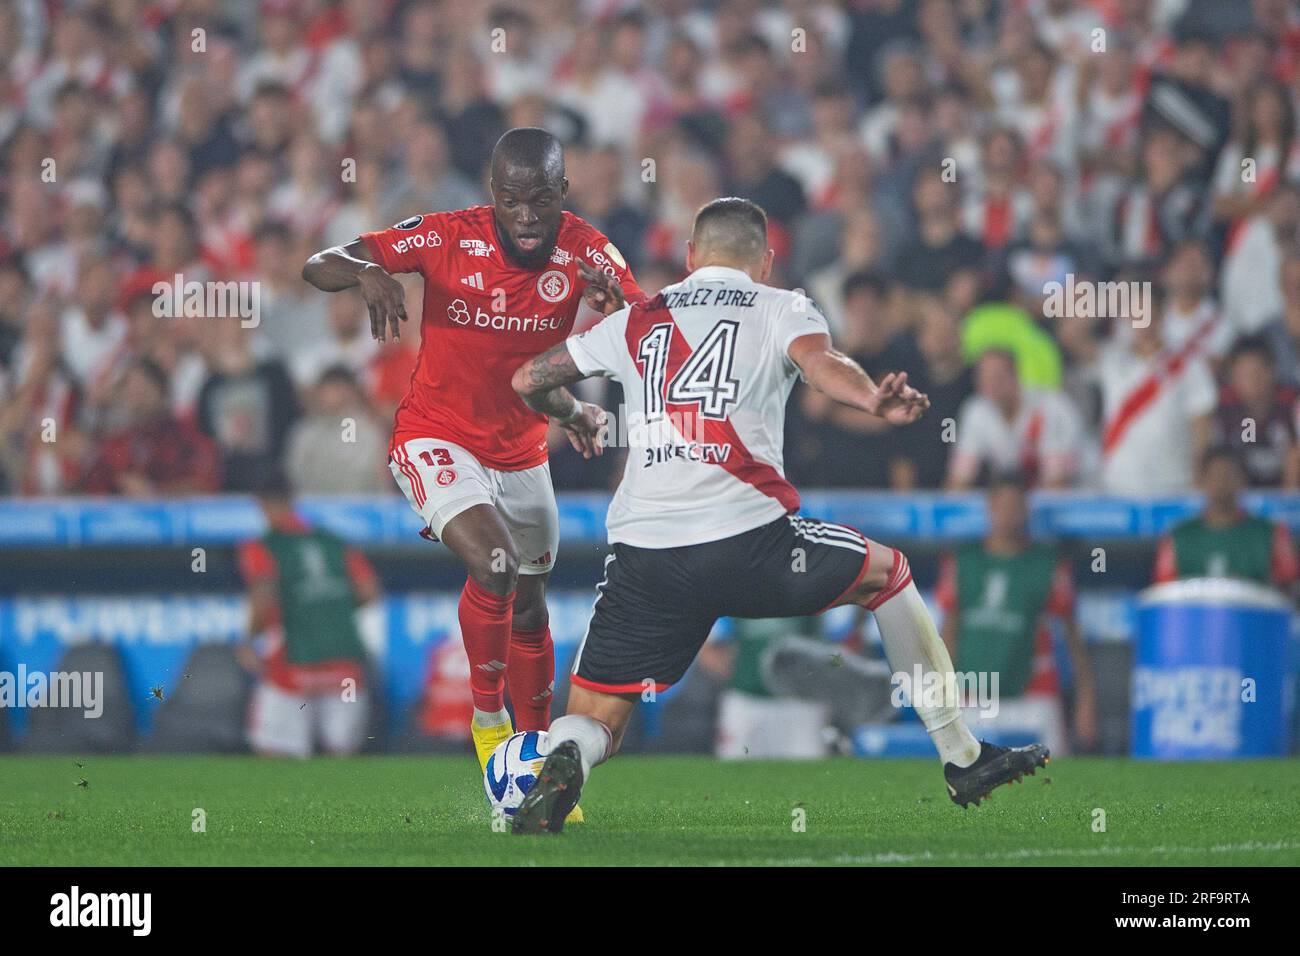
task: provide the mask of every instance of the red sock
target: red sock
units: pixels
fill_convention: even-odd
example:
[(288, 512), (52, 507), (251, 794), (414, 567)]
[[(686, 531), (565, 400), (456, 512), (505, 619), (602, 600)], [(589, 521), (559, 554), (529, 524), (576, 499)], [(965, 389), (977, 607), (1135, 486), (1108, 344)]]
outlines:
[(459, 618), (464, 646), (471, 665), (470, 683), (474, 706), (483, 712), (496, 712), (504, 708), (504, 689), (503, 672), (506, 668), (510, 642), (510, 631), (514, 593), (499, 597), (468, 577), (459, 602)]
[(554, 683), (555, 662), (553, 644), (549, 626), (534, 630), (512, 630), (510, 642), (507, 675), (511, 699), (515, 712), (516, 730), (546, 730), (549, 725)]

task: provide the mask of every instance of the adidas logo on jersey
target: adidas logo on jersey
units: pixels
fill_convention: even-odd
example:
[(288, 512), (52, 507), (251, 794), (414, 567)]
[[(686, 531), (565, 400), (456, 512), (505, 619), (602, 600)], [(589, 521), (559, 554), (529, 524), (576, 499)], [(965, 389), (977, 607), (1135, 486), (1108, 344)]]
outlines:
[(469, 276), (460, 278), (461, 283), (482, 291), (485, 287), (483, 277), (481, 272), (477, 272)]

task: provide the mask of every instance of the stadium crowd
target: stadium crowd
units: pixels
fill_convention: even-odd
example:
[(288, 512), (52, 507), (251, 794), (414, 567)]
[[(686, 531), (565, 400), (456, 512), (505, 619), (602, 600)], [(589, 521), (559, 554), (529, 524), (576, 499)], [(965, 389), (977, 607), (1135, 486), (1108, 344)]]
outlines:
[[(683, 276), (685, 239), (696, 207), (719, 194), (748, 196), (768, 210), (780, 285), (803, 287), (831, 320), (840, 346), (872, 373), (905, 369), (934, 407), (901, 436), (802, 387), (796, 392), (785, 459), (789, 477), (805, 487), (970, 488), (1011, 467), (1041, 485), (1141, 494), (1187, 490), (1205, 451), (1233, 449), (1252, 487), (1300, 487), (1297, 388), (1300, 384), (1300, 11), (1292, 0), (716, 0), (531, 0), (16, 0), (0, 5), (0, 480), (6, 495), (99, 493), (143, 496), (244, 489), (267, 461), (283, 462), (299, 492), (393, 492), (384, 462), (389, 420), (406, 387), (419, 337), (373, 343), (359, 296), (317, 294), (299, 276), (310, 252), (414, 215), (487, 201), (485, 159), (507, 127), (545, 125), (566, 142), (571, 208), (611, 236), (649, 292)], [(160, 317), (156, 282), (257, 282), (256, 317)], [(552, 464), (557, 488), (606, 487), (620, 471), (616, 455), (585, 464), (557, 441)]]

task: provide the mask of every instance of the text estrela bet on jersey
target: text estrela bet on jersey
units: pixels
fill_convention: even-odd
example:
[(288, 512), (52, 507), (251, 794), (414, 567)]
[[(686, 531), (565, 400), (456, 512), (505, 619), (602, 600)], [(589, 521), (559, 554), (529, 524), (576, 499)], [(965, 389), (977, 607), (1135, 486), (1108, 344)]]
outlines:
[(567, 211), (563, 215), (554, 251), (544, 268), (523, 268), (507, 259), (496, 233), (492, 206), (478, 206), (464, 210), (415, 216), (384, 230), (362, 234), (373, 259), (390, 273), (420, 273), (425, 279), (420, 350), (410, 387), (395, 416), (394, 446), (415, 438), (435, 436), (465, 447), (487, 466), (501, 470), (522, 470), (546, 462), (546, 418), (520, 403), (509, 383), (515, 369), (526, 360), (562, 340), (571, 332), (584, 290), (577, 269), (581, 258), (620, 281), (627, 301), (644, 299), (615, 246), (593, 226)]
[(800, 498), (783, 474), (784, 409), (798, 370), (786, 351), (795, 337), (828, 331), (827, 321), (803, 293), (780, 290), (754, 281), (742, 271), (724, 267), (705, 267), (646, 302), (620, 310), (567, 344), (574, 361), (583, 374), (611, 376), (623, 383), (628, 416), (629, 465), (608, 511), (608, 540), (648, 548), (676, 547), (713, 541), (750, 530), (798, 509)]

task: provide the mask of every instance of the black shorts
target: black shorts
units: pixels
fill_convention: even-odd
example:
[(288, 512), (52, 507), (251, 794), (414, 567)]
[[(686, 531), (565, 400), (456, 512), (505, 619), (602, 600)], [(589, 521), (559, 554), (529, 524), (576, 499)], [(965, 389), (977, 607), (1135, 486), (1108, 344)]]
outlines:
[(605, 579), (598, 585), (592, 620), (574, 661), (572, 683), (606, 693), (639, 693), (652, 686), (659, 692), (682, 678), (719, 617), (776, 618), (815, 615), (831, 607), (866, 575), (869, 553), (867, 539), (856, 528), (789, 515), (747, 532), (713, 542), (655, 550), (617, 543), (606, 560)]

